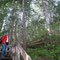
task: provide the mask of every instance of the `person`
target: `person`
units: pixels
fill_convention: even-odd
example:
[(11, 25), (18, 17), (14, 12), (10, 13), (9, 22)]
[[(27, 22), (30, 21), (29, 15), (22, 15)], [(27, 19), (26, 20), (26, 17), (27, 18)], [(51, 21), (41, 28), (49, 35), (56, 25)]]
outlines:
[(5, 54), (8, 42), (8, 33), (5, 33), (7, 34), (3, 35), (1, 39), (2, 43), (2, 47), (1, 56), (4, 57), (4, 53)]

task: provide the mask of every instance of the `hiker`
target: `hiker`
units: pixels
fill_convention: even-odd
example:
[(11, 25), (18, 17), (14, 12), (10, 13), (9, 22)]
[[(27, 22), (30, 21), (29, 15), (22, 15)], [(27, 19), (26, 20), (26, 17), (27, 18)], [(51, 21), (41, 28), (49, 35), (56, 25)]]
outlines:
[(1, 56), (4, 57), (4, 53), (5, 54), (8, 43), (8, 33), (5, 33), (5, 35), (3, 35), (1, 39), (2, 43), (2, 47)]

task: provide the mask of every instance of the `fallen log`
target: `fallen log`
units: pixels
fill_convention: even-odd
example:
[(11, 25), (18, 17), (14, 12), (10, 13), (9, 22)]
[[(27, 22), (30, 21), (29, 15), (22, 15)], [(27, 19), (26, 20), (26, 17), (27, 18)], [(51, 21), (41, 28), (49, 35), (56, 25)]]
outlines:
[(42, 45), (51, 44), (60, 44), (60, 42), (58, 41), (51, 41), (47, 42), (45, 41), (41, 41), (37, 40), (39, 41), (32, 41), (29, 43), (27, 43), (27, 46), (28, 48), (39, 47)]

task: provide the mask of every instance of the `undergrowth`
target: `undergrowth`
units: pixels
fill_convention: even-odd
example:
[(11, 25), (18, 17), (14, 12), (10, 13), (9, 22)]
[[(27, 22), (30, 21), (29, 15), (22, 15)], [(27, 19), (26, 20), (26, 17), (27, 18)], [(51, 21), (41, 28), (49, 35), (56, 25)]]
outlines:
[(52, 44), (46, 44), (48, 45), (41, 46), (38, 48), (33, 48), (27, 49), (27, 53), (31, 56), (32, 59), (42, 60), (44, 58), (45, 60), (45, 58), (50, 60), (54, 60), (55, 59), (60, 60), (60, 45)]

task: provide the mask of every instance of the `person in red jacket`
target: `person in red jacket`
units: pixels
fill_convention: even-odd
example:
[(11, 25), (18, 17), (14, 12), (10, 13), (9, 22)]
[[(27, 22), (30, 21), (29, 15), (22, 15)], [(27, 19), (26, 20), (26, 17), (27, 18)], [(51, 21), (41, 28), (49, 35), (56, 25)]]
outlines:
[(6, 35), (3, 35), (1, 39), (2, 43), (2, 49), (1, 56), (5, 56), (4, 55), (6, 51), (8, 40), (8, 33), (4, 34)]

